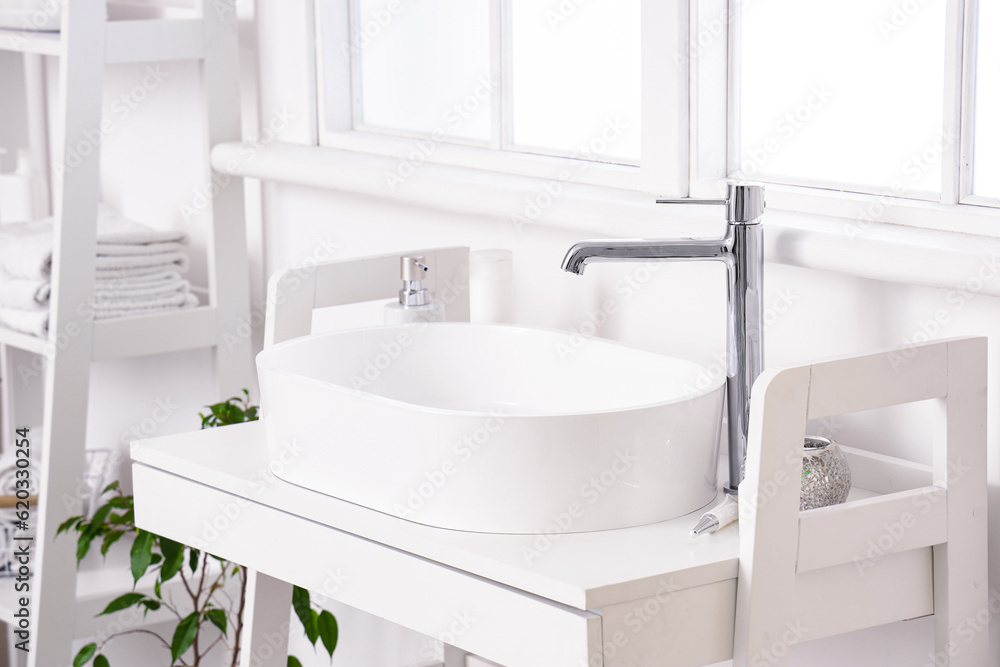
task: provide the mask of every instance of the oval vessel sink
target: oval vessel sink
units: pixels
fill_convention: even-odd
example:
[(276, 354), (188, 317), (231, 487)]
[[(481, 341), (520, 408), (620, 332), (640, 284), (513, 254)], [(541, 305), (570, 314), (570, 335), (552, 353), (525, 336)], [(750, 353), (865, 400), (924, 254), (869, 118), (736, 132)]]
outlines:
[(279, 478), (304, 487), (426, 525), (469, 531), (507, 533), (581, 532), (629, 527), (675, 518), (703, 507), (716, 497), (717, 462), (725, 378), (713, 378), (707, 369), (693, 362), (563, 332), (514, 326), (441, 323), (378, 327), (303, 337), (275, 345), (257, 356), (268, 445)]

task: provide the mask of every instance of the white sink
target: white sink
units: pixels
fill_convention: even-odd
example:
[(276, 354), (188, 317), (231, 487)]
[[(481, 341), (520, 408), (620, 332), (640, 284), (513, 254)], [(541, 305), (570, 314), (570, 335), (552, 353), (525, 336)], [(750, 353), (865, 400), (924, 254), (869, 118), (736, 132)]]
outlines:
[(586, 339), (563, 332), (512, 326), (441, 324), (378, 327), (304, 337), (276, 345), (257, 355), (265, 426), (274, 473), (285, 481), (422, 524), (467, 531), (507, 533), (578, 532), (622, 528), (672, 519), (703, 507), (714, 499), (725, 381), (698, 364), (597, 339)]

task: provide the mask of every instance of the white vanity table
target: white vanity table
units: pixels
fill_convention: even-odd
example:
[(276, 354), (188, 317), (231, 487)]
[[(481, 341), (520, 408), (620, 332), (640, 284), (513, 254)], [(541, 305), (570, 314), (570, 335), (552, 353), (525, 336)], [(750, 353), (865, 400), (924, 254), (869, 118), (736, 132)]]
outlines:
[(659, 664), (706, 665), (731, 657), (738, 557), (738, 530), (735, 524), (710, 537), (694, 538), (688, 536), (697, 514), (645, 527), (593, 533), (538, 536), (478, 534), (427, 527), (285, 483), (269, 474), (262, 425), (255, 423), (147, 440), (132, 446), (138, 522), (143, 527), (387, 619), (503, 665), (594, 666), (620, 664), (648, 664), (642, 656), (657, 655)]

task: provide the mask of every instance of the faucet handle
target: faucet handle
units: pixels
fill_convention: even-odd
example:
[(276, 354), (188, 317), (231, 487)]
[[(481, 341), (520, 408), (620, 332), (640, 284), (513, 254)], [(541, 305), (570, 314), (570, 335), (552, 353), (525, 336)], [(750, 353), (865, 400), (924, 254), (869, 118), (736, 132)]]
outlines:
[(727, 221), (731, 224), (754, 224), (759, 223), (759, 219), (763, 214), (765, 206), (764, 193), (764, 187), (759, 185), (746, 185), (729, 183), (726, 199), (695, 199), (691, 198), (679, 199), (657, 199), (656, 204), (723, 205), (727, 206)]

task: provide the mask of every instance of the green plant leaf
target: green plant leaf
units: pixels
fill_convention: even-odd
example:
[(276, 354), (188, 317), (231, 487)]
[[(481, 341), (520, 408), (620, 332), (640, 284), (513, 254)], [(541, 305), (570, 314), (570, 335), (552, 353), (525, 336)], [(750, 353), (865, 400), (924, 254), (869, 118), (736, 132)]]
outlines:
[(77, 551), (76, 555), (78, 566), (88, 552), (93, 538), (94, 537), (82, 532), (78, 539)]
[(84, 516), (74, 516), (76, 517), (71, 517), (62, 523), (58, 528), (56, 534), (58, 535), (68, 531), (78, 524), (84, 520)]
[(174, 633), (171, 643), (171, 653), (173, 661), (177, 661), (179, 657), (185, 653), (192, 644), (198, 633), (200, 620), (200, 614), (197, 612), (193, 612), (180, 621)]
[(101, 549), (101, 554), (105, 556), (112, 545), (124, 536), (125, 532), (120, 530), (112, 530), (106, 534), (102, 542)]
[(161, 588), (161, 581), (158, 577), (154, 585), (154, 593), (157, 599), (162, 599)]
[(310, 609), (310, 625), (306, 627), (306, 633), (309, 640), (314, 646), (319, 636), (318, 623), (318, 613), (314, 610)]
[(146, 596), (140, 593), (126, 593), (111, 601), (105, 609), (97, 616), (109, 614), (125, 609), (141, 602)]
[(337, 644), (339, 632), (337, 621), (333, 614), (324, 609), (319, 615), (317, 624), (319, 635), (325, 648), (332, 659), (333, 654)]
[(87, 663), (92, 658), (96, 652), (96, 643), (91, 643), (84, 646), (78, 653), (74, 659), (73, 667), (81, 667)]
[(189, 555), (189, 565), (192, 573), (196, 572), (198, 566), (198, 562), (200, 557), (200, 551), (194, 548), (190, 548)]
[(108, 500), (107, 505), (117, 509), (129, 509), (134, 508), (134, 500), (132, 496), (115, 496)]
[(148, 599), (143, 600), (140, 604), (145, 607), (144, 618), (148, 613), (150, 611), (156, 611), (161, 607), (161, 603), (158, 600)]
[(159, 543), (160, 549), (164, 559), (160, 574), (160, 580), (164, 582), (168, 581), (180, 571), (184, 563), (184, 545), (164, 537), (159, 537)]
[(104, 505), (96, 511), (95, 515), (90, 521), (85, 530), (84, 533), (92, 537), (96, 536), (101, 529), (105, 527), (104, 524), (105, 520), (112, 508), (108, 505)]
[(117, 479), (109, 484), (103, 489), (102, 494), (107, 493), (111, 491), (118, 490), (120, 487), (120, 483)]
[(221, 609), (210, 609), (205, 614), (209, 621), (221, 630), (224, 635), (227, 634), (227, 617), (225, 611)]
[(153, 534), (147, 531), (140, 529), (131, 550), (131, 569), (135, 583), (143, 576), (150, 565), (152, 561), (152, 548), (154, 540)]
[(297, 586), (293, 587), (292, 603), (293, 609), (302, 624), (307, 636), (314, 646), (318, 637), (318, 631), (311, 607), (309, 591)]
[(302, 664), (295, 656), (289, 655), (287, 659), (287, 667), (302, 667)]
[(93, 667), (109, 667), (109, 662), (107, 658), (102, 654), (98, 654), (94, 659)]

